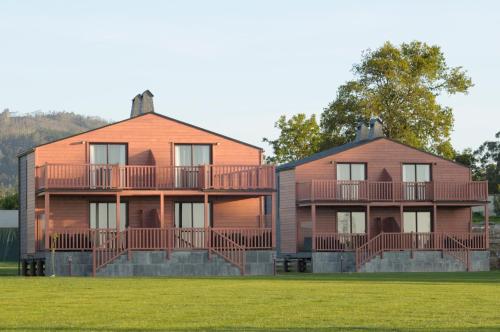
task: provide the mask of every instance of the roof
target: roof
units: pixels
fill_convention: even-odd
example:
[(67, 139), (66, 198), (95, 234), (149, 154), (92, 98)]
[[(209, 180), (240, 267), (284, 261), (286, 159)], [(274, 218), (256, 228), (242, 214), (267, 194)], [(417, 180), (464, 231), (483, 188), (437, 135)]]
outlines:
[(18, 226), (18, 210), (0, 210), (0, 228), (17, 228)]
[(447, 159), (440, 156), (411, 146), (389, 138), (385, 137), (378, 137), (373, 139), (367, 139), (359, 141), (353, 141), (339, 146), (333, 147), (329, 149), (321, 151), (310, 156), (291, 162), (279, 166), (275, 169), (278, 172), (292, 169), (298, 166), (320, 159), (337, 154), (356, 147), (374, 142), (383, 139), (385, 139), (412, 149), (425, 153), (463, 167), (468, 168), (467, 166), (463, 165), (452, 160)]
[(155, 112), (151, 112), (147, 113), (141, 114), (132, 118), (128, 118), (117, 122), (112, 123), (93, 129), (65, 137), (35, 146), (18, 154), (17, 157), (21, 157), (34, 151), (36, 148), (50, 144), (73, 137), (91, 132), (128, 121), (132, 121), (143, 116), (153, 115), (188, 126), (192, 128), (197, 129), (222, 138), (230, 140), (237, 143), (245, 145), (258, 150), (263, 151), (262, 148), (218, 133), (193, 125)]

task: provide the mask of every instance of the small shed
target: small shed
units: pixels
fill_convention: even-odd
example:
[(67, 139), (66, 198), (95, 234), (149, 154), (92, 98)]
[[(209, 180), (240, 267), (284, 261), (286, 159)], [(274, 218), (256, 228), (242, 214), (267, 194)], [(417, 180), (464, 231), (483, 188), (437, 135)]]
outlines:
[(19, 248), (18, 225), (18, 210), (0, 210), (0, 261), (14, 261), (18, 260), (19, 254)]

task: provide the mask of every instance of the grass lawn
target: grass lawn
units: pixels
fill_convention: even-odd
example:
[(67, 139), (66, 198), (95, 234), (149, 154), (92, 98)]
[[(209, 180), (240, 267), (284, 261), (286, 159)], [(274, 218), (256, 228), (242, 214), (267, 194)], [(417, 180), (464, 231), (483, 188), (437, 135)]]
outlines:
[(337, 330), (360, 331), (412, 330), (425, 331), (431, 330), (442, 331), (500, 330), (500, 272), (487, 273), (337, 274), (326, 275), (293, 274), (276, 277), (190, 278), (34, 278), (0, 277), (0, 330), (35, 330), (124, 331), (155, 330), (194, 331), (234, 331), (326, 331)]
[[(18, 275), (18, 262), (6, 262), (0, 261), (0, 276)], [(1, 284), (0, 286), (1, 288)]]

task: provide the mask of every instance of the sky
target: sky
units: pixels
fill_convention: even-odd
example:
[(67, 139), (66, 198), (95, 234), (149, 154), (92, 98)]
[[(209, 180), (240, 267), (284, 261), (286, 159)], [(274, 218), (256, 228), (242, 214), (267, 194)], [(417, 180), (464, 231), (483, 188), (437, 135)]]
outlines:
[(275, 138), (279, 133), (274, 124), (280, 115), (290, 116), (299, 112), (318, 115), (333, 100), (340, 85), (353, 78), (352, 65), (360, 61), (362, 50), (379, 48), (386, 40), (396, 44), (417, 40), (441, 46), (449, 66), (462, 66), (471, 77), (475, 85), (468, 94), (439, 98), (442, 103), (454, 108), (455, 126), (451, 141), (456, 149), (476, 147), (500, 130), (500, 84), (500, 1), (490, 1), (269, 1), (38, 1), (2, 0), (0, 4), (0, 110), (7, 108), (20, 114), (36, 111), (69, 111), (117, 121), (129, 117), (132, 97), (148, 89), (154, 93), (155, 111), (262, 147), (270, 154), (270, 147), (262, 142), (263, 137)]

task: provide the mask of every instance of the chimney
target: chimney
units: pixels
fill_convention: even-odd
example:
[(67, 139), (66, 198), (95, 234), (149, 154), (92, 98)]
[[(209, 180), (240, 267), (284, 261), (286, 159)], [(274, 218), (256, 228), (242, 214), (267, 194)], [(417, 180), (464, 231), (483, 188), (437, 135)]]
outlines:
[(370, 120), (370, 126), (368, 135), (368, 139), (373, 139), (377, 138), (382, 137), (384, 136), (383, 131), (383, 124), (382, 120), (378, 117), (372, 117)]
[(355, 140), (356, 142), (368, 139), (369, 129), (362, 120), (359, 120), (358, 124), (356, 128), (356, 135)]
[(148, 89), (141, 94), (136, 95), (132, 100), (132, 105), (130, 118), (135, 117), (142, 114), (154, 112), (154, 108), (153, 99), (154, 96)]

